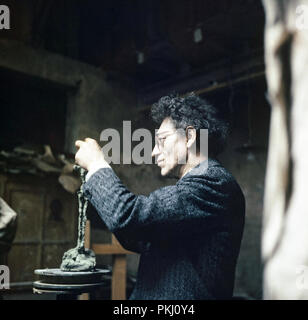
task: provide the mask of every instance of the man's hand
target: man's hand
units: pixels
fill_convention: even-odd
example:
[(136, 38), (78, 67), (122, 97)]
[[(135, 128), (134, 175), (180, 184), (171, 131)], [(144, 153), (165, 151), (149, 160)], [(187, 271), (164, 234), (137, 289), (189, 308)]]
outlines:
[(96, 141), (96, 140), (90, 138), (86, 138), (84, 141), (80, 140), (75, 141), (75, 146), (79, 149), (75, 156), (75, 159), (76, 163), (85, 169), (89, 171), (95, 171), (96, 169), (110, 167), (108, 163), (106, 161), (100, 146), (99, 145)]

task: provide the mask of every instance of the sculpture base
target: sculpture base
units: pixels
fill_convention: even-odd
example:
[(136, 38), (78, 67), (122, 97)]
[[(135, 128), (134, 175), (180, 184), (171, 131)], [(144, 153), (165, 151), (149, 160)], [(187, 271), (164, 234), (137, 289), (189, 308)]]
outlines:
[(82, 271), (78, 272), (64, 271), (58, 268), (50, 269), (37, 269), (33, 272), (38, 275), (39, 275), (40, 281), (44, 283), (53, 284), (86, 284), (99, 283), (103, 281), (105, 277), (111, 274), (111, 270), (107, 269), (96, 269), (92, 271)]

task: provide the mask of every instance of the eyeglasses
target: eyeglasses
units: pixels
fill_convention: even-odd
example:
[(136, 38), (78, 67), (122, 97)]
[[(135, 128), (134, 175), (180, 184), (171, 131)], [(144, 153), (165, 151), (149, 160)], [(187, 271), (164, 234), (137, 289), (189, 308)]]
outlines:
[[(164, 147), (164, 145), (166, 138), (176, 133), (177, 132), (173, 132), (169, 133), (165, 133), (163, 136), (159, 137), (156, 133), (155, 139), (155, 143), (157, 146), (159, 151), (163, 151), (162, 150)], [(160, 135), (163, 133), (158, 134)]]

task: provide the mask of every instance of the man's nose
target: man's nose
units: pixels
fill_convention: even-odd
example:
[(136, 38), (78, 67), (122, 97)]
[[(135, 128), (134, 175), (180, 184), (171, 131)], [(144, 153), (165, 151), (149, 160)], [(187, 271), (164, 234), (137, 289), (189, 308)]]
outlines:
[(152, 152), (152, 157), (153, 157), (157, 156), (160, 152), (157, 145), (156, 143)]

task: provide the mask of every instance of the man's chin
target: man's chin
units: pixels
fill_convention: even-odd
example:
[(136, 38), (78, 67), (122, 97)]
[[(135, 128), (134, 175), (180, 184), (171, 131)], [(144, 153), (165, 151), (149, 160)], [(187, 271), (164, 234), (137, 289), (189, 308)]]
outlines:
[(169, 178), (177, 178), (175, 179), (179, 178), (178, 169), (177, 167), (170, 169), (166, 168), (162, 167), (164, 168), (161, 168), (161, 176)]

